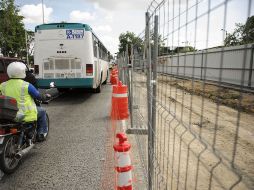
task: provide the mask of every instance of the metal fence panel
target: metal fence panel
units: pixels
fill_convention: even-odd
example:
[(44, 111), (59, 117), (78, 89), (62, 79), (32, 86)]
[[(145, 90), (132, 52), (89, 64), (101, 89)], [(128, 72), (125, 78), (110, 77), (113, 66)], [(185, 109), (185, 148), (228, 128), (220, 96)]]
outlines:
[[(226, 36), (226, 25), (233, 16), (230, 8), (235, 1), (223, 0), (219, 1), (203, 0), (164, 0), (160, 2), (153, 0), (148, 9), (145, 32), (139, 36), (144, 41), (142, 52), (136, 50), (140, 44), (133, 44), (132, 63), (133, 67), (128, 69), (123, 67), (126, 59), (125, 55), (119, 56), (118, 63), (122, 81), (129, 81), (132, 90), (130, 99), (132, 112), (132, 129), (138, 145), (139, 153), (148, 190), (184, 189), (254, 189), (254, 148), (253, 131), (254, 121), (253, 116), (254, 110), (253, 75), (253, 44), (230, 47), (221, 46), (216, 48), (210, 48), (218, 34), (216, 30), (221, 31), (221, 43)], [(183, 53), (171, 51), (176, 47), (186, 48), (190, 46), (202, 50)], [(252, 1), (248, 0), (246, 8), (246, 19), (251, 16)], [(220, 19), (216, 23), (213, 19), (219, 15)], [(159, 56), (155, 56), (157, 47)], [(158, 36), (155, 34), (158, 26)], [(158, 16), (158, 25), (155, 21)], [(158, 39), (158, 46), (155, 44)]]

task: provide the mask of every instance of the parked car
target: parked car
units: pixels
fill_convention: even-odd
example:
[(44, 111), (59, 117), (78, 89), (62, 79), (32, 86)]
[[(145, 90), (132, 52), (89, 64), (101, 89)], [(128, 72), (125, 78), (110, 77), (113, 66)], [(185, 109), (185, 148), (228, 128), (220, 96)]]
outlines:
[[(1, 57), (0, 58), (0, 83), (7, 81), (9, 79), (7, 73), (7, 68), (9, 64), (15, 61), (18, 61), (23, 62), (23, 61), (17, 58)], [(27, 67), (27, 78), (26, 76), (25, 81), (27, 81), (33, 84), (34, 86), (36, 82), (35, 76), (33, 74), (33, 70), (28, 68), (27, 64), (25, 64)]]

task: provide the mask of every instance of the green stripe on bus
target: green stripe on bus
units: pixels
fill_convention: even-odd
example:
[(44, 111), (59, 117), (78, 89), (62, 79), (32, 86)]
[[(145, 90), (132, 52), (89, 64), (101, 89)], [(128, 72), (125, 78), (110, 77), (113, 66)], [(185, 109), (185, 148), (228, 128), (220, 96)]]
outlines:
[(40, 88), (50, 88), (50, 82), (54, 82), (57, 89), (58, 88), (92, 88), (93, 86), (93, 78), (74, 78), (70, 79), (66, 78), (68, 79), (37, 79), (37, 86)]
[(37, 30), (41, 30), (58, 29), (85, 29), (85, 31), (92, 31), (91, 27), (89, 25), (80, 23), (52, 23), (48, 24), (45, 24), (39, 25), (35, 27), (35, 33)]

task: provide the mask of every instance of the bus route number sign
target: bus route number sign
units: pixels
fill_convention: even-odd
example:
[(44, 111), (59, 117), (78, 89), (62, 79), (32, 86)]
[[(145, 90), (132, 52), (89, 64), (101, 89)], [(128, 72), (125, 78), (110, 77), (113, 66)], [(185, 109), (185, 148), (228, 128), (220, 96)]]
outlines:
[(66, 38), (69, 39), (82, 39), (84, 36), (84, 30), (82, 29), (69, 29), (71, 30), (66, 30)]

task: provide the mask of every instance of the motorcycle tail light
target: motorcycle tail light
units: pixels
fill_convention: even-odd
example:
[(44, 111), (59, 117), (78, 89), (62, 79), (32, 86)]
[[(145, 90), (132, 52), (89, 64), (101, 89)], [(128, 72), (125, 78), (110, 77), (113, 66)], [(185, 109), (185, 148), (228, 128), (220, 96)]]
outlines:
[(12, 128), (11, 130), (10, 128), (10, 133), (15, 134), (17, 133), (17, 129), (16, 128)]
[(0, 129), (0, 135), (4, 135), (6, 133), (5, 129)]
[(14, 105), (18, 104), (17, 103), (16, 99), (10, 99), (10, 104)]

